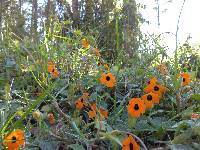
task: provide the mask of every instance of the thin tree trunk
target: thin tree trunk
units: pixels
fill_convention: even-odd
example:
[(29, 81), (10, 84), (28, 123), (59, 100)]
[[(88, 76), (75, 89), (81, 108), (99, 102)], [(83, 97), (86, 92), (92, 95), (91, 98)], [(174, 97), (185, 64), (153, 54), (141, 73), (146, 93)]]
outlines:
[(55, 1), (48, 0), (45, 11), (45, 15), (46, 19), (45, 24), (46, 31), (48, 34), (48, 32), (52, 33), (53, 31), (53, 26), (56, 14), (55, 8), (57, 7), (55, 5), (56, 1), (54, 0)]
[(45, 15), (46, 19), (45, 24), (46, 31), (48, 31), (50, 26), (50, 14), (51, 4), (51, 0), (48, 0), (47, 3), (45, 10)]
[(73, 19), (72, 17), (73, 21), (73, 27), (77, 28), (78, 26), (79, 28), (80, 22), (80, 15), (79, 4), (78, 0), (72, 0), (72, 5)]
[(138, 27), (138, 18), (136, 17), (137, 15), (137, 9), (135, 0), (129, 0), (128, 2), (125, 0), (124, 1), (124, 9), (123, 7), (124, 15), (128, 17), (125, 19), (124, 20), (124, 48), (126, 49), (127, 53), (129, 56), (129, 58), (133, 58), (138, 48), (137, 38), (139, 30)]
[(21, 14), (22, 12), (22, 0), (19, 0), (19, 8)]
[(93, 7), (94, 3), (93, 0), (86, 0), (85, 13), (84, 22), (88, 23), (86, 24), (91, 24), (92, 25), (94, 21), (93, 12), (94, 14), (93, 10), (94, 6)]
[(0, 41), (2, 41), (2, 26), (3, 12), (3, 0), (0, 0)]
[(38, 14), (37, 16), (38, 5), (37, 0), (33, 0), (32, 3), (32, 13), (31, 28), (32, 32), (31, 32), (33, 40), (33, 41), (37, 41), (37, 24)]

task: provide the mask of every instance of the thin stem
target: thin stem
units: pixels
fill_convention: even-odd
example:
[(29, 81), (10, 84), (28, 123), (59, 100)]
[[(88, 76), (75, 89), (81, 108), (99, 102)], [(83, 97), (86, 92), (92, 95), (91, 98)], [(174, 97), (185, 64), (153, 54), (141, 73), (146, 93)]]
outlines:
[[(176, 37), (176, 41), (175, 54), (175, 77), (174, 78), (176, 79), (178, 72), (178, 57), (177, 59), (178, 51), (178, 38), (179, 24), (180, 20), (184, 5), (186, 0), (183, 0), (182, 6), (179, 14), (177, 24), (175, 36)], [(176, 84), (175, 85), (176, 87)]]
[(157, 0), (157, 17), (158, 25), (158, 29), (160, 26), (160, 9), (159, 0)]
[[(177, 24), (175, 36), (176, 36), (176, 41), (175, 56), (174, 55), (175, 62), (175, 67), (174, 65), (175, 69), (174, 67), (175, 72), (174, 77), (174, 81), (175, 91), (178, 91), (178, 83), (177, 79), (178, 73), (178, 38), (179, 24), (180, 20), (184, 5), (186, 0), (183, 0), (182, 6), (179, 14)], [(179, 99), (176, 99), (177, 107), (177, 111), (180, 112), (180, 103)]]

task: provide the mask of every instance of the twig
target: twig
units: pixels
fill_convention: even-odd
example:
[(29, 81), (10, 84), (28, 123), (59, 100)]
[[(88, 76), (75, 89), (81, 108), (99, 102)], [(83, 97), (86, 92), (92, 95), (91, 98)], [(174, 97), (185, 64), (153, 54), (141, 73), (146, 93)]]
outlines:
[(59, 107), (58, 103), (54, 100), (53, 100), (52, 104), (58, 113), (66, 119), (66, 121), (70, 122), (71, 120), (71, 118), (62, 111)]
[(49, 134), (55, 138), (61, 141), (64, 141), (68, 143), (73, 143), (74, 140), (64, 138), (57, 135), (50, 131), (49, 130)]
[[(72, 121), (70, 116), (66, 115), (59, 107), (59, 106), (54, 97), (53, 96), (54, 99), (52, 103), (52, 104), (59, 114), (65, 118), (66, 120), (67, 121), (68, 121), (73, 128), (75, 128), (73, 124), (73, 121)], [(86, 145), (88, 150), (90, 149), (90, 147), (87, 142), (87, 141), (84, 137), (80, 132), (79, 129), (77, 132), (77, 129), (75, 129), (78, 134), (80, 135), (81, 139), (79, 138), (77, 139), (81, 142), (84, 142)]]
[(61, 91), (60, 89), (55, 96), (55, 98), (69, 86), (67, 85), (62, 88), (61, 87)]

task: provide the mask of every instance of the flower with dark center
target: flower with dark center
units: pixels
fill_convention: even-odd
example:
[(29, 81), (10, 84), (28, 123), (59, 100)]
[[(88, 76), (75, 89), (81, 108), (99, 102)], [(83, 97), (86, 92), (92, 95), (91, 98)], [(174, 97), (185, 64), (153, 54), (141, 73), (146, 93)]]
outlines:
[(128, 108), (128, 112), (130, 116), (137, 118), (141, 116), (141, 113), (142, 115), (145, 111), (145, 106), (144, 101), (139, 98), (134, 98), (130, 100), (129, 99), (129, 104), (127, 110)]
[(87, 106), (87, 100), (89, 97), (89, 93), (83, 93), (83, 94), (79, 99), (75, 101), (75, 105), (76, 109), (80, 110), (85, 107)]
[(139, 110), (139, 108), (138, 104), (135, 104), (134, 108), (135, 110)]
[(107, 75), (106, 80), (109, 81), (110, 79), (109, 75), (108, 77)]
[(24, 133), (21, 129), (17, 129), (15, 130), (6, 136), (3, 141), (3, 145), (9, 150), (18, 150), (20, 147), (21, 146), (25, 144)]
[(154, 90), (157, 91), (159, 91), (159, 87), (158, 86), (154, 86)]
[(187, 73), (181, 73), (180, 75), (182, 78), (182, 86), (185, 86), (190, 84), (191, 82), (190, 75)]
[(106, 75), (106, 73), (102, 73), (100, 79), (99, 79), (101, 84), (102, 84), (110, 88), (114, 87), (116, 82), (115, 76), (111, 73), (107, 73)]
[(122, 150), (140, 150), (140, 147), (135, 140), (131, 135), (128, 135), (128, 137), (122, 141)]
[(155, 104), (160, 102), (160, 98), (158, 94), (152, 92), (147, 94), (146, 94), (141, 97), (142, 101), (143, 99), (146, 107), (146, 109), (150, 109), (154, 107), (154, 103)]
[(135, 150), (133, 148), (133, 144), (131, 142), (129, 145), (130, 150)]
[(144, 92), (147, 93), (148, 93), (152, 92), (160, 95), (160, 96), (167, 91), (167, 88), (165, 86), (158, 84), (151, 83), (149, 84), (144, 88)]
[(12, 138), (12, 143), (15, 143), (17, 138), (14, 136)]
[(151, 101), (152, 100), (152, 96), (150, 95), (148, 95), (147, 98), (147, 100)]

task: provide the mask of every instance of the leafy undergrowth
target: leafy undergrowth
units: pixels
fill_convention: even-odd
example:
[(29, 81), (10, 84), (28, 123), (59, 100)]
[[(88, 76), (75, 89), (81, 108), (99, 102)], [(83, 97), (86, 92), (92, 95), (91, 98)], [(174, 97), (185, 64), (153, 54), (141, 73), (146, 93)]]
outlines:
[[(200, 141), (200, 121), (199, 117), (200, 111), (200, 86), (199, 77), (197, 73), (198, 67), (196, 72), (181, 66), (184, 59), (183, 55), (179, 56), (180, 63), (176, 65), (172, 59), (161, 60), (159, 56), (163, 56), (163, 50), (160, 46), (158, 50), (151, 52), (142, 51), (137, 53), (134, 58), (128, 60), (121, 50), (116, 60), (107, 61), (103, 59), (107, 54), (105, 50), (99, 50), (95, 45), (95, 40), (89, 36), (84, 37), (80, 31), (74, 31), (74, 35), (73, 39), (57, 37), (45, 37), (44, 41), (34, 45), (28, 42), (24, 44), (15, 41), (11, 41), (9, 47), (2, 46), (2, 49), (9, 49), (8, 54), (2, 53), (1, 57), (6, 59), (1, 59), (1, 75), (0, 79), (1, 89), (1, 134), (2, 148), (9, 149), (20, 148), (30, 150), (38, 149), (47, 150), (57, 150), (67, 149), (82, 150), (86, 149), (90, 150), (129, 149), (135, 150), (140, 149), (198, 149)], [(55, 40), (59, 40), (59, 45), (55, 44)], [(196, 61), (198, 66), (199, 61), (197, 56)], [(192, 65), (194, 63), (190, 62), (188, 64)]]

